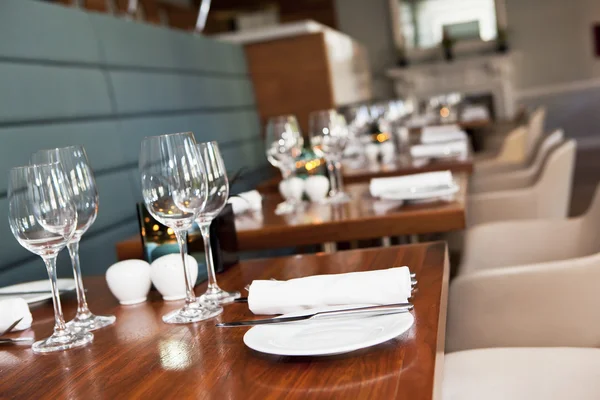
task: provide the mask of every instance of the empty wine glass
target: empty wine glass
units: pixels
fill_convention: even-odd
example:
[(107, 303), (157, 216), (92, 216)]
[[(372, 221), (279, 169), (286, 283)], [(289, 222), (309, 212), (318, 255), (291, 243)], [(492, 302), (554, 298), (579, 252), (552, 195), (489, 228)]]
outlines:
[(227, 292), (218, 287), (210, 241), (210, 226), (212, 222), (226, 205), (229, 193), (229, 185), (225, 167), (217, 142), (213, 142), (201, 143), (197, 145), (199, 151), (207, 174), (207, 187), (208, 195), (205, 207), (201, 211), (196, 221), (200, 229), (204, 243), (208, 277), (208, 287), (206, 292), (198, 298), (200, 301), (210, 306), (215, 303), (220, 304), (227, 304), (240, 297), (240, 292)]
[[(285, 115), (270, 118), (267, 124), (266, 131), (266, 154), (269, 162), (274, 166), (280, 169), (284, 181), (288, 181), (295, 176), (296, 166), (296, 159), (301, 155), (304, 142), (296, 117), (292, 115)], [(301, 200), (291, 197), (286, 199), (283, 203), (279, 204), (276, 210), (276, 215), (284, 214), (292, 212), (302, 205)]]
[(112, 324), (117, 320), (114, 316), (97, 316), (91, 313), (88, 307), (79, 260), (79, 244), (82, 236), (96, 220), (98, 209), (98, 195), (94, 177), (83, 146), (78, 145), (66, 147), (37, 151), (32, 157), (32, 164), (58, 162), (65, 173), (67, 182), (70, 186), (77, 212), (77, 226), (74, 234), (67, 246), (70, 256), (76, 284), (76, 290), (78, 302), (77, 312), (73, 320), (67, 323), (67, 327), (75, 330), (79, 329), (96, 330)]
[(206, 204), (207, 196), (207, 184), (206, 173), (192, 133), (188, 132), (149, 137), (144, 138), (141, 147), (139, 165), (144, 202), (149, 212), (156, 220), (174, 231), (180, 248), (186, 289), (185, 306), (163, 316), (164, 323), (177, 324), (196, 322), (216, 316), (222, 312), (222, 308), (217, 306), (209, 308), (196, 301), (191, 275), (185, 260), (187, 252), (187, 232)]
[(323, 110), (310, 113), (309, 117), (310, 141), (312, 147), (315, 153), (325, 158), (329, 174), (330, 183), (329, 202), (338, 204), (349, 201), (349, 195), (343, 191), (343, 179), (341, 171), (341, 160), (343, 152), (348, 140), (348, 130), (344, 118), (334, 110)]
[(32, 350), (36, 353), (43, 353), (64, 350), (85, 345), (93, 340), (93, 334), (87, 331), (71, 331), (67, 329), (64, 319), (57, 285), (56, 268), (56, 259), (59, 252), (65, 247), (76, 231), (77, 225), (77, 211), (71, 197), (71, 193), (63, 171), (58, 163), (51, 163), (12, 168), (9, 175), (8, 199), (9, 203), (9, 225), (14, 236), (23, 247), (42, 258), (46, 266), (49, 277), (55, 316), (54, 332), (49, 338), (33, 343)]

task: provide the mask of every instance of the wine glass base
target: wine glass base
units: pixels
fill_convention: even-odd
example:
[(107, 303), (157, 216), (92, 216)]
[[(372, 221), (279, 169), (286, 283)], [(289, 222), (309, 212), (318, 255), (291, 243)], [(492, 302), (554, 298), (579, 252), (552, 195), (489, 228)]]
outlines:
[(210, 304), (217, 304), (222, 305), (232, 303), (236, 299), (241, 298), (241, 293), (237, 291), (233, 292), (228, 292), (221, 289), (218, 289), (213, 291), (207, 292), (198, 297), (199, 302), (206, 305), (210, 308)]
[(76, 315), (74, 319), (66, 323), (66, 325), (70, 330), (75, 331), (83, 330), (92, 331), (100, 329), (108, 326), (113, 324), (116, 320), (116, 316), (97, 316), (88, 312), (88, 316), (80, 317)]
[(351, 199), (350, 195), (344, 192), (339, 192), (334, 195), (330, 197), (326, 198), (325, 202), (328, 204), (341, 204), (348, 203)]
[(209, 319), (218, 316), (223, 312), (223, 308), (218, 306), (207, 307), (196, 302), (194, 305), (190, 305), (178, 310), (176, 310), (167, 314), (162, 317), (164, 323), (171, 324), (185, 324), (197, 322)]
[(275, 215), (282, 215), (291, 214), (304, 209), (306, 205), (303, 201), (295, 201), (287, 200), (278, 204), (275, 211)]
[(72, 332), (68, 330), (60, 334), (54, 334), (48, 338), (34, 343), (32, 347), (33, 352), (39, 354), (66, 350), (87, 345), (93, 341), (93, 334), (86, 331)]

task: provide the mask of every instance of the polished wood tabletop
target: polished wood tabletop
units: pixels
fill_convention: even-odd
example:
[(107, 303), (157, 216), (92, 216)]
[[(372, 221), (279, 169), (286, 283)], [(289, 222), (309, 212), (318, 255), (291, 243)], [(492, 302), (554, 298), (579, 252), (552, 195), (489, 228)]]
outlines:
[[(473, 172), (473, 159), (470, 155), (467, 159), (459, 159), (433, 160), (427, 163), (416, 163), (406, 156), (401, 156), (392, 164), (387, 164), (365, 165), (355, 168), (343, 167), (343, 178), (345, 184), (362, 183), (367, 183), (374, 178), (400, 176), (428, 172), (449, 170), (456, 173), (460, 172), (470, 174)], [(262, 193), (278, 193), (278, 187), (282, 177), (278, 175), (257, 185), (257, 190)]]
[[(369, 193), (368, 183), (347, 185), (345, 190), (351, 195), (351, 201), (345, 204), (333, 205), (311, 203), (303, 210), (287, 215), (275, 215), (275, 208), (283, 200), (279, 194), (263, 194), (262, 211), (246, 213), (235, 217), (236, 231), (239, 251), (250, 251), (347, 241), (416, 234), (438, 233), (464, 229), (465, 225), (465, 209), (468, 181), (468, 174), (458, 173), (453, 175), (460, 188), (453, 200), (416, 204), (405, 204), (373, 198)], [(139, 235), (116, 244), (118, 260), (136, 258), (143, 258), (142, 244)]]
[[(443, 366), (447, 296), (449, 269), (445, 243), (438, 242), (417, 245), (346, 251), (333, 254), (306, 255), (245, 262), (236, 265), (217, 277), (223, 289), (240, 289), (255, 279), (287, 279), (316, 274), (335, 273), (380, 269), (406, 265), (418, 276), (418, 290), (413, 300), (415, 323), (410, 330), (395, 339), (373, 347), (338, 356), (318, 357), (286, 357), (261, 354), (244, 346), (242, 339), (248, 328), (224, 329), (215, 327), (216, 322), (253, 318), (246, 304), (234, 304), (226, 306), (223, 314), (215, 319), (187, 325), (168, 325), (161, 322), (161, 315), (182, 306), (182, 302), (163, 302), (156, 292), (152, 292), (148, 302), (132, 306), (120, 306), (110, 293), (102, 277), (87, 278), (85, 282), (91, 310), (96, 313), (117, 315), (116, 325), (94, 332), (94, 342), (83, 348), (37, 356), (27, 347), (1, 347), (0, 352), (0, 399), (223, 399), (406, 399), (415, 400), (439, 398)], [(19, 334), (23, 336), (34, 334), (37, 339), (51, 335), (53, 324), (52, 306), (47, 303), (32, 310), (34, 321), (32, 329)], [(67, 318), (73, 317), (77, 308), (74, 297), (64, 297), (63, 306)], [(204, 292), (206, 284), (196, 287), (196, 293)]]
[(305, 210), (286, 215), (275, 215), (275, 209), (282, 199), (279, 194), (264, 194), (262, 211), (239, 216), (235, 219), (239, 250), (243, 251), (290, 247), (331, 242), (337, 242), (377, 238), (391, 236), (445, 232), (463, 229), (465, 225), (465, 209), (468, 180), (467, 174), (453, 174), (461, 189), (451, 201), (437, 201), (429, 203), (406, 204), (374, 198), (370, 195), (368, 183), (347, 185), (346, 190), (352, 198), (348, 203), (336, 205), (310, 203)]

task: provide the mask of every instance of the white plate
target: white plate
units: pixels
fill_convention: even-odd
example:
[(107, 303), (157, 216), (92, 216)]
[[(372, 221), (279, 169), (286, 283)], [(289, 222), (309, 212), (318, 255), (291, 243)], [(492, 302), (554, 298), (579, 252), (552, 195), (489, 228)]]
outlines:
[(386, 200), (405, 200), (409, 201), (414, 200), (422, 200), (429, 199), (446, 198), (451, 196), (458, 192), (460, 188), (455, 182), (450, 185), (440, 185), (429, 187), (400, 189), (382, 193), (379, 197)]
[[(50, 292), (50, 281), (47, 279), (38, 281), (28, 282), (0, 288), (0, 293), (13, 292), (42, 291), (46, 290)], [(29, 304), (47, 300), (52, 298), (51, 293), (46, 294), (38, 294), (15, 296), (13, 297), (21, 297)], [(59, 290), (75, 290), (75, 283), (74, 279), (57, 279), (57, 285)], [(0, 300), (12, 298), (8, 296), (0, 296)]]
[[(246, 346), (263, 353), (288, 356), (319, 356), (345, 353), (372, 346), (388, 341), (406, 332), (414, 324), (414, 317), (410, 312), (367, 317), (354, 317), (315, 321), (303, 321), (284, 324), (264, 325), (252, 327), (245, 335), (243, 339)], [(295, 316), (320, 311), (339, 310), (339, 307), (327, 307), (287, 314), (283, 316)], [(355, 307), (362, 307), (366, 305), (358, 305)]]

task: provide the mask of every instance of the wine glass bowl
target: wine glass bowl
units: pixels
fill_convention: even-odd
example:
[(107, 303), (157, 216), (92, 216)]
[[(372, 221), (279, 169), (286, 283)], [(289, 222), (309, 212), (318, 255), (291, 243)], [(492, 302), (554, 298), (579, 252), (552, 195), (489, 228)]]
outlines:
[(32, 155), (31, 160), (33, 164), (48, 162), (55, 162), (60, 164), (65, 173), (66, 184), (71, 188), (72, 200), (77, 212), (77, 223), (75, 231), (67, 246), (70, 255), (75, 279), (78, 304), (76, 316), (66, 324), (72, 330), (96, 330), (113, 324), (117, 318), (113, 316), (98, 316), (91, 313), (88, 307), (82, 276), (79, 257), (79, 243), (83, 234), (89, 229), (96, 219), (98, 211), (99, 198), (93, 173), (83, 146), (76, 145), (60, 148), (41, 150)]
[(179, 245), (186, 288), (185, 306), (163, 316), (163, 322), (173, 324), (191, 323), (214, 317), (223, 311), (220, 306), (208, 307), (196, 301), (190, 272), (185, 261), (187, 253), (187, 232), (206, 205), (208, 193), (207, 175), (192, 132), (186, 132), (149, 137), (143, 140), (140, 153), (139, 167), (141, 178), (142, 193), (147, 210), (160, 223), (174, 230)]
[(53, 334), (49, 338), (33, 343), (32, 350), (36, 353), (44, 353), (69, 349), (90, 343), (94, 336), (88, 331), (73, 332), (67, 329), (64, 319), (57, 286), (56, 269), (56, 257), (72, 238), (77, 228), (77, 210), (72, 198), (72, 193), (59, 163), (49, 163), (13, 168), (9, 174), (8, 200), (9, 204), (9, 225), (14, 236), (22, 246), (43, 259), (49, 276), (55, 315), (55, 325)]

